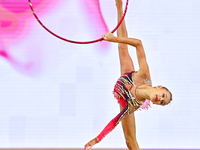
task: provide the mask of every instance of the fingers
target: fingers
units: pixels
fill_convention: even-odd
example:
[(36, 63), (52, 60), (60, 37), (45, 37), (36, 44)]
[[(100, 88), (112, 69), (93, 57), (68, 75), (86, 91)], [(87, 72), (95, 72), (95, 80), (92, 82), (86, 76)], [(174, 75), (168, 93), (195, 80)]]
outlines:
[(86, 144), (84, 150), (85, 150), (89, 147), (90, 147), (89, 150), (91, 150), (93, 146), (94, 145), (88, 144)]
[(84, 148), (86, 150), (89, 146), (89, 144), (86, 144)]
[(93, 149), (92, 148), (95, 144), (95, 139), (92, 140), (86, 144), (84, 149), (86, 150), (89, 146), (90, 147), (89, 150)]
[(91, 150), (93, 146), (92, 147), (91, 145), (89, 150)]
[(107, 33), (102, 36), (104, 40), (106, 40), (108, 35), (107, 34), (109, 33)]
[(104, 40), (108, 41), (112, 41), (114, 37), (115, 36), (111, 33), (109, 32), (107, 33), (102, 36)]
[(90, 150), (91, 150), (93, 146), (90, 146)]

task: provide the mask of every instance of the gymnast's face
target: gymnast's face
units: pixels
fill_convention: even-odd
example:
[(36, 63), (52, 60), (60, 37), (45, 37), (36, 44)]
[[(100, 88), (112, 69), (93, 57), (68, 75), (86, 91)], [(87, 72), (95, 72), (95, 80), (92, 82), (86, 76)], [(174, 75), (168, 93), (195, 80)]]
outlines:
[(155, 87), (155, 88), (151, 94), (151, 100), (153, 104), (162, 105), (167, 105), (170, 101), (171, 99), (170, 92), (163, 88), (161, 87), (163, 86), (159, 86)]

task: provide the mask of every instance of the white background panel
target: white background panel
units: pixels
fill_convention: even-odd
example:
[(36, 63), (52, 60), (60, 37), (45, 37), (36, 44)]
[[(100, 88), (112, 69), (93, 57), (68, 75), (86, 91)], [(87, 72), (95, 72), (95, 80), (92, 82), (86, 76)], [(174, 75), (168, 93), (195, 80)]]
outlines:
[[(0, 41), (0, 102), (0, 148), (7, 148), (23, 147), (30, 148), (83, 148), (88, 141), (97, 136), (109, 121), (119, 113), (119, 107), (112, 93), (114, 85), (120, 74), (120, 69), (117, 48), (117, 44), (103, 42), (85, 45), (65, 42), (51, 35), (40, 26), (29, 10), (24, 13), (13, 13), (4, 5), (10, 1), (0, 1), (0, 20), (1, 24)], [(200, 20), (200, 0), (152, 0), (148, 1), (140, 0), (130, 0), (126, 20), (129, 37), (140, 38), (143, 42), (151, 72), (153, 86), (163, 85), (169, 88), (173, 95), (173, 99), (170, 105), (164, 107), (152, 105), (150, 109), (136, 112), (137, 140), (141, 148), (200, 148), (200, 123), (199, 78), (200, 74), (199, 67)], [(57, 1), (51, 0), (51, 6), (46, 2), (40, 7), (36, 7), (37, 14), (46, 26), (57, 34), (69, 39), (81, 41), (93, 40), (101, 37), (107, 30), (111, 31), (117, 25), (115, 0), (100, 0), (100, 7), (106, 26), (99, 18), (99, 14), (92, 0), (61, 0)], [(127, 148), (120, 124), (100, 142), (94, 148)], [(12, 31), (5, 25), (6, 21), (4, 15), (10, 14), (18, 19), (18, 30)], [(135, 68), (138, 66), (134, 47), (129, 47), (130, 53), (134, 60)], [(3, 58), (2, 51), (6, 52), (10, 57)], [(11, 17), (12, 22), (17, 21)], [(21, 9), (15, 5), (16, 9)]]

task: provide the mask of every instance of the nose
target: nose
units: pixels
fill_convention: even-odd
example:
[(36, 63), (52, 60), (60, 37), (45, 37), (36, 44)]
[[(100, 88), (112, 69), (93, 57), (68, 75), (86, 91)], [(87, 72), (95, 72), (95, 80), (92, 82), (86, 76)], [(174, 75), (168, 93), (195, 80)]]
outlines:
[(162, 99), (162, 97), (160, 96), (158, 96), (158, 100), (156, 101), (161, 101)]

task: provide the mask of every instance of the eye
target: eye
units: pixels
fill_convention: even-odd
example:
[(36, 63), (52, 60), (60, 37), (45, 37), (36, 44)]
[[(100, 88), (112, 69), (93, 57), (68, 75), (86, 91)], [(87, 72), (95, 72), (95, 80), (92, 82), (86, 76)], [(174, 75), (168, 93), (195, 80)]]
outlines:
[(164, 100), (162, 100), (161, 103), (161, 105), (164, 105)]
[(164, 99), (165, 95), (165, 94), (163, 94), (162, 96)]

